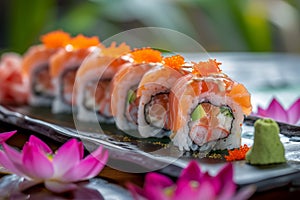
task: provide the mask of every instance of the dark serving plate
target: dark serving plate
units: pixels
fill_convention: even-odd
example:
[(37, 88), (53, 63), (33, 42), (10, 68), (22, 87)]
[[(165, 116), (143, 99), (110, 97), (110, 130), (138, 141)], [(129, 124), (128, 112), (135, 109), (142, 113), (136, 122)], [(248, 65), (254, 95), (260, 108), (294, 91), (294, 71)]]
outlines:
[[(94, 127), (90, 124), (81, 124), (81, 127), (87, 128), (83, 131), (75, 128), (73, 115), (63, 114), (59, 114), (55, 115), (51, 113), (49, 108), (35, 108), (27, 106), (19, 107), (8, 107), (0, 106), (0, 123), (7, 123), (25, 129), (33, 131), (44, 137), (48, 137), (60, 143), (62, 143), (71, 138), (77, 138), (83, 141), (86, 149), (90, 151), (102, 145), (109, 150), (110, 156), (108, 164), (110, 167), (127, 172), (143, 173), (151, 171), (157, 171), (175, 178), (178, 177), (182, 169), (193, 159), (197, 160), (204, 171), (208, 171), (212, 174), (216, 174), (219, 169), (225, 164), (224, 160), (205, 158), (193, 153), (185, 153), (180, 151), (172, 145), (168, 138), (155, 138), (141, 139), (132, 137), (117, 129), (114, 125), (104, 124), (100, 125), (102, 130), (96, 130), (97, 126)], [(239, 161), (233, 162), (234, 166), (234, 181), (241, 187), (253, 184), (257, 186), (257, 191), (262, 191), (293, 183), (300, 178), (300, 144), (298, 138), (300, 131), (299, 127), (281, 124), (282, 133), (281, 138), (286, 150), (286, 157), (288, 162), (284, 164), (261, 166), (253, 166), (248, 164), (244, 161)], [(242, 143), (252, 144), (253, 139), (253, 129), (252, 125), (256, 118), (252, 117), (245, 120), (242, 138)]]

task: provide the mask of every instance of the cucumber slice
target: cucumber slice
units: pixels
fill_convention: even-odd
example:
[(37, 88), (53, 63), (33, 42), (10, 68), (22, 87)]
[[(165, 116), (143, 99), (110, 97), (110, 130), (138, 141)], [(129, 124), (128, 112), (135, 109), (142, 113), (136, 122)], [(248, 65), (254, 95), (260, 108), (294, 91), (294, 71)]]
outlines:
[(233, 118), (233, 116), (232, 112), (230, 108), (226, 106), (221, 106), (220, 108), (220, 112), (225, 116)]
[(130, 104), (134, 102), (136, 98), (136, 95), (135, 91), (130, 89), (128, 92), (127, 97), (127, 102)]

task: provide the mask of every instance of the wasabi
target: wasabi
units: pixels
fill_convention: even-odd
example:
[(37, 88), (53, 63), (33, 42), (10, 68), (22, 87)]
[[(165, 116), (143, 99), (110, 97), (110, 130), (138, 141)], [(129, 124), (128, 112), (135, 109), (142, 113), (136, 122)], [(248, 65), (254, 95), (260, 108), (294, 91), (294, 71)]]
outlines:
[(246, 157), (246, 161), (251, 164), (256, 165), (265, 165), (269, 164), (282, 163), (286, 162), (285, 155), (285, 150), (283, 145), (280, 140), (279, 135), (279, 126), (274, 120), (270, 119), (260, 119), (255, 122), (254, 126), (255, 130), (254, 135), (254, 143), (251, 149), (247, 152)]

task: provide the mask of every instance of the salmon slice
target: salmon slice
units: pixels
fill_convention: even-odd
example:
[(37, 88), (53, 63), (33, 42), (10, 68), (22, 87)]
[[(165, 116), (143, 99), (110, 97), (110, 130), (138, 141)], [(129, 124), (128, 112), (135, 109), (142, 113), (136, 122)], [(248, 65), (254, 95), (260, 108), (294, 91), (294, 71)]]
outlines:
[(228, 93), (228, 97), (229, 96), (241, 106), (245, 115), (249, 115), (252, 111), (251, 98), (250, 94), (247, 89), (246, 89), (244, 85), (240, 84), (234, 84), (232, 88)]

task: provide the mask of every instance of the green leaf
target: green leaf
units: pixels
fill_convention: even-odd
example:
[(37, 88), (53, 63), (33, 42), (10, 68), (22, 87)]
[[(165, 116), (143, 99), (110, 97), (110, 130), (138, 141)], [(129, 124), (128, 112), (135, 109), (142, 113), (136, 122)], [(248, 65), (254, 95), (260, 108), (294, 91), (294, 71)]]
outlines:
[(30, 0), (26, 1), (22, 0), (11, 0), (8, 5), (8, 13), (9, 25), (7, 28), (8, 43), (12, 51), (16, 51), (17, 52), (22, 53), (31, 45), (38, 42), (39, 36), (45, 26), (47, 26), (53, 16), (55, 4), (55, 0)]

